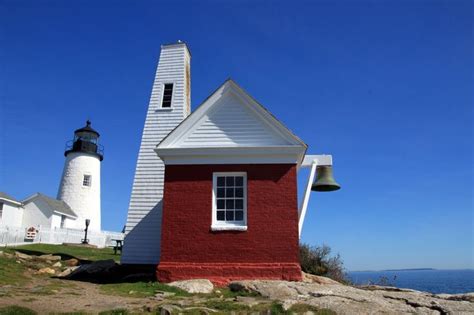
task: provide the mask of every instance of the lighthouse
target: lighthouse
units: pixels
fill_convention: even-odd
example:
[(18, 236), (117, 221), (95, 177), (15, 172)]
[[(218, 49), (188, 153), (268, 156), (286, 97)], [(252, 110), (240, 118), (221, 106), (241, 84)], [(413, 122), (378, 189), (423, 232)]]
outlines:
[(100, 168), (103, 157), (103, 147), (98, 143), (100, 134), (91, 127), (91, 122), (88, 120), (83, 128), (75, 130), (73, 140), (66, 143), (66, 149), (64, 154), (66, 159), (58, 192), (57, 199), (65, 201), (77, 215), (77, 219), (73, 221), (69, 221), (66, 228), (82, 229), (85, 227), (85, 220), (90, 220), (89, 230), (96, 231), (100, 231), (101, 227), (100, 182)]

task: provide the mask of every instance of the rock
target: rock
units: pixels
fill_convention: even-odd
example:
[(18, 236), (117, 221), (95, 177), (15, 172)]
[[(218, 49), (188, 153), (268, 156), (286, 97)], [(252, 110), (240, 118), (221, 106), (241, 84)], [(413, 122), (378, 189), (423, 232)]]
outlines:
[(61, 261), (60, 263), (59, 261), (54, 264), (51, 266), (58, 268), (62, 267)]
[(7, 258), (11, 258), (15, 257), (14, 255), (9, 253), (3, 252), (1, 252), (0, 256)]
[(206, 279), (193, 279), (189, 280), (178, 281), (172, 282), (167, 285), (179, 288), (189, 293), (212, 293), (214, 287), (211, 281), (210, 281)]
[(168, 297), (176, 295), (175, 294), (175, 293), (163, 291), (157, 291), (155, 295), (155, 299), (160, 300), (160, 301), (163, 300)]
[(65, 260), (64, 262), (66, 266), (70, 266), (71, 267), (80, 265), (80, 261), (79, 260), (75, 258), (70, 258), (72, 259)]
[(53, 275), (57, 272), (55, 270), (49, 267), (44, 267), (46, 268), (42, 268), (37, 271), (38, 274), (49, 274)]
[(310, 305), (322, 309), (329, 309), (339, 314), (396, 314), (405, 313), (428, 314), (447, 314), (474, 313), (474, 303), (470, 300), (474, 295), (470, 293), (461, 295), (434, 295), (426, 292), (388, 287), (373, 287), (365, 289), (339, 284), (324, 284), (305, 282), (295, 282), (263, 280), (259, 281), (235, 281), (228, 285), (230, 289), (236, 291), (240, 290), (254, 292), (273, 300), (279, 300), (285, 310), (297, 303)]
[(117, 265), (113, 259), (106, 260), (96, 261), (89, 264), (85, 264), (81, 265), (76, 269), (64, 278), (74, 280), (90, 280), (96, 282), (106, 281), (110, 279), (113, 275), (113, 268)]
[(80, 267), (76, 266), (73, 266), (75, 267), (69, 267), (67, 268), (57, 275), (57, 277), (61, 277), (59, 278), (65, 277), (72, 273), (72, 272), (78, 268)]
[(49, 262), (58, 261), (62, 260), (61, 259), (61, 256), (54, 255), (48, 254), (44, 255), (42, 255), (37, 257), (37, 259)]
[(303, 282), (311, 283), (324, 284), (340, 284), (340, 283), (336, 281), (326, 277), (320, 276), (315, 275), (302, 272), (303, 280)]
[(181, 308), (175, 305), (171, 305), (165, 304), (167, 305), (162, 305), (159, 309), (160, 315), (171, 315), (174, 313), (180, 313), (181, 309)]
[(33, 257), (29, 255), (16, 251), (15, 252), (15, 256), (18, 258), (26, 260), (31, 260)]

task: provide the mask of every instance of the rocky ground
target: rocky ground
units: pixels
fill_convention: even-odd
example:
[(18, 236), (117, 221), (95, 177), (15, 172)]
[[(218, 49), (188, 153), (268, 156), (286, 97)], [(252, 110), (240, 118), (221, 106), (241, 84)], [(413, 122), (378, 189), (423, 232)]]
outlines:
[(28, 308), (40, 314), (77, 312), (82, 313), (122, 314), (139, 313), (182, 314), (248, 314), (310, 313), (317, 314), (474, 314), (474, 293), (458, 295), (436, 295), (412, 290), (377, 286), (356, 287), (344, 285), (327, 278), (309, 275), (304, 275), (304, 282), (268, 281), (235, 281), (225, 288), (216, 288), (206, 279), (175, 282), (166, 285), (155, 282), (130, 282), (130, 277), (118, 283), (91, 283), (88, 279), (99, 279), (116, 278), (118, 265), (112, 260), (81, 263), (85, 260), (57, 255), (30, 255), (20, 252), (0, 252), (0, 315), (5, 308), (14, 305)]
[(311, 305), (321, 309), (329, 309), (339, 314), (474, 314), (474, 293), (455, 295), (442, 294), (438, 295), (413, 290), (378, 286), (354, 287), (340, 284), (326, 278), (313, 276), (312, 279), (308, 279), (304, 282), (266, 281), (244, 281), (234, 282), (230, 284), (231, 289), (240, 291), (255, 292), (270, 299), (281, 301), (285, 310), (297, 303)]

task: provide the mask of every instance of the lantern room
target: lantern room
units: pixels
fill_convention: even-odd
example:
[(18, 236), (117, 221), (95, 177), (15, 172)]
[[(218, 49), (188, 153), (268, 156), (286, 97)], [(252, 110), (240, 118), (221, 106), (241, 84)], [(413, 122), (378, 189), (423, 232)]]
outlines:
[(99, 141), (100, 134), (95, 130), (91, 127), (91, 122), (88, 119), (85, 126), (79, 129), (75, 130), (74, 135), (74, 139), (66, 143), (65, 157), (72, 152), (80, 152), (89, 153), (98, 156), (101, 161), (103, 160), (103, 146), (98, 143)]

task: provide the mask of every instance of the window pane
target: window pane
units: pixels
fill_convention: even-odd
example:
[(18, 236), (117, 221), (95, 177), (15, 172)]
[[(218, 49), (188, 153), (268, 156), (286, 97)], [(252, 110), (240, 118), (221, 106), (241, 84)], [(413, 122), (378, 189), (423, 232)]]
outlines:
[(228, 177), (226, 177), (226, 186), (234, 186), (234, 177), (230, 176)]
[(218, 188), (217, 191), (217, 197), (225, 197), (225, 188)]
[(235, 201), (235, 209), (243, 209), (243, 199), (238, 199), (236, 200)]
[(220, 221), (224, 221), (225, 219), (225, 211), (217, 211), (217, 220)]
[(243, 188), (236, 188), (235, 191), (235, 197), (243, 197)]
[(232, 197), (234, 197), (234, 188), (226, 188), (226, 196), (227, 198)]
[(235, 221), (242, 221), (243, 219), (243, 211), (235, 211)]
[(232, 209), (230, 210), (234, 209), (234, 200), (226, 200), (226, 209)]
[(234, 221), (234, 211), (226, 211), (226, 221)]
[(243, 178), (242, 176), (239, 176), (235, 177), (235, 186), (243, 186)]
[(171, 107), (172, 99), (173, 88), (173, 84), (171, 83), (169, 83), (164, 85), (163, 97), (162, 102), (162, 106), (163, 108), (167, 108)]
[(225, 200), (223, 199), (218, 199), (217, 202), (217, 209), (225, 209)]
[(225, 186), (225, 177), (217, 177), (217, 186), (221, 187)]

